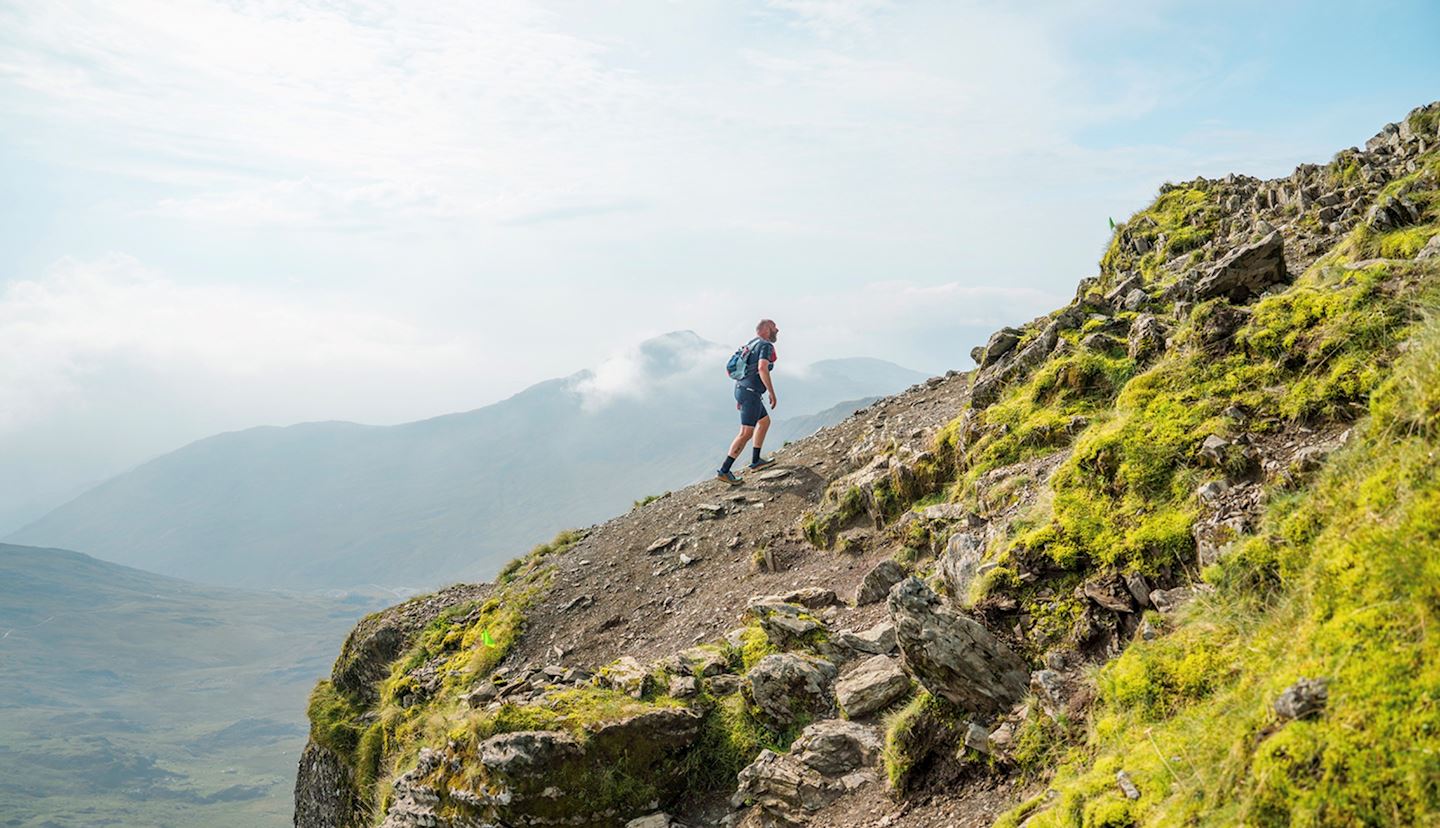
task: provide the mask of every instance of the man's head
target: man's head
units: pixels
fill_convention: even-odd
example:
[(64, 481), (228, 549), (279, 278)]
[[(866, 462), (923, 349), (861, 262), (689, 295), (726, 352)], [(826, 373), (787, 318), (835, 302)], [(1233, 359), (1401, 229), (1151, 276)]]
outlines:
[(756, 334), (763, 339), (772, 343), (777, 340), (779, 329), (775, 322), (769, 319), (762, 319), (758, 324), (756, 328)]

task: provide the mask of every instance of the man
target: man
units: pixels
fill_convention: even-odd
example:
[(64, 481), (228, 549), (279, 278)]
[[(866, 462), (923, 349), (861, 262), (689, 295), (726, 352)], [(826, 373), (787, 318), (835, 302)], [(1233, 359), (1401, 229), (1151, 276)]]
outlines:
[(753, 438), (752, 461), (748, 468), (755, 471), (775, 463), (774, 459), (762, 458), (762, 446), (771, 421), (761, 397), (768, 394), (769, 408), (777, 407), (777, 398), (770, 372), (778, 358), (774, 345), (780, 331), (773, 320), (764, 319), (756, 327), (757, 338), (752, 341), (746, 361), (746, 371), (743, 379), (737, 381), (734, 392), (740, 414), (741, 428), (717, 474), (717, 479), (731, 485), (738, 485), (742, 482), (732, 471), (732, 466), (748, 442)]

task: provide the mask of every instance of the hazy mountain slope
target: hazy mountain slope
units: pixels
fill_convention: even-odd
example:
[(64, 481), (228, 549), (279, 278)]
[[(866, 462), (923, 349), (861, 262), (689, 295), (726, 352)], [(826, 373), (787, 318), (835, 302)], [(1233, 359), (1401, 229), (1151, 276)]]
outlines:
[(323, 669), (344, 630), (369, 607), (363, 604), (204, 587), (112, 564), (70, 551), (0, 545), (0, 809), (11, 825), (88, 826), (101, 824), (254, 826), (287, 824), (290, 810), (288, 780), (306, 732), (300, 709), (315, 670)]
[[(542, 382), (502, 402), (476, 410), (386, 428), (334, 422), (254, 429), (210, 437), (150, 462), (86, 493), (8, 538), (16, 542), (82, 548), (112, 560), (199, 581), (261, 587), (423, 586), (491, 575), (503, 559), (564, 527), (594, 522), (644, 496), (695, 481), (715, 466), (737, 423), (729, 382), (720, 373), (726, 350), (686, 331), (646, 341), (629, 358), (563, 379)], [(923, 376), (881, 360), (846, 358), (776, 375), (781, 398), (774, 445), (800, 435), (784, 425), (791, 414), (808, 415), (844, 400), (897, 391)], [(811, 416), (803, 421), (810, 431), (826, 422)]]

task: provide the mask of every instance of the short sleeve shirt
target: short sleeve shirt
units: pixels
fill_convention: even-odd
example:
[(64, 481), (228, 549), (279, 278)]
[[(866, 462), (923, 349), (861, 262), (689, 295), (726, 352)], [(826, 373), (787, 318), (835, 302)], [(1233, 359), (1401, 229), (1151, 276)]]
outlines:
[(758, 393), (764, 393), (766, 389), (758, 370), (759, 359), (766, 359), (773, 368), (778, 358), (774, 344), (760, 338), (747, 356), (747, 369), (745, 378), (739, 381), (740, 386)]

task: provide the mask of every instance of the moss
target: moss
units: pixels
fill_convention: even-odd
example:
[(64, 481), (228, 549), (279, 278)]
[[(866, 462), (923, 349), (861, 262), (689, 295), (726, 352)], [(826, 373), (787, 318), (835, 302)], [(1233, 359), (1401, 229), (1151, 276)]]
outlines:
[[(1440, 380), (1440, 323), (1428, 322), (1389, 374), (1369, 393), (1370, 419), (1359, 424), (1350, 445), (1333, 455), (1310, 486), (1271, 501), (1259, 532), (1240, 539), (1237, 551), (1206, 574), (1218, 585), (1213, 600), (1169, 620), (1174, 631), (1153, 641), (1137, 641), (1099, 674), (1100, 697), (1083, 751), (1054, 777), (1057, 800), (1027, 816), (1032, 826), (1115, 824), (1276, 825), (1429, 824), (1440, 816), (1440, 638), (1434, 634), (1440, 611), (1440, 479), (1434, 459), (1440, 449), (1436, 417)], [(1270, 706), (1280, 691), (1303, 675), (1329, 679), (1329, 703), (1319, 717), (1290, 723), (1277, 720)], [(1143, 794), (1133, 802), (1118, 797), (1113, 775), (1123, 767)]]
[(902, 794), (914, 789), (920, 780), (934, 775), (953, 776), (978, 760), (963, 744), (963, 735), (967, 726), (963, 712), (942, 698), (921, 690), (904, 706), (896, 709), (885, 717), (885, 737), (882, 759), (891, 790)]
[(743, 629), (740, 635), (742, 643), (740, 651), (742, 669), (747, 671), (763, 658), (780, 652), (757, 622), (752, 622)]
[(329, 680), (322, 680), (312, 689), (306, 710), (310, 723), (310, 736), (312, 740), (344, 759), (353, 767), (355, 751), (359, 745), (364, 726), (358, 721), (362, 712), (352, 701), (336, 690)]
[(704, 699), (701, 703), (710, 705), (699, 739), (686, 758), (687, 795), (698, 796), (717, 791), (733, 790), (738, 773), (755, 759), (763, 748), (780, 753), (785, 752), (795, 737), (795, 732), (777, 733), (762, 723), (739, 694), (735, 693), (718, 699)]

